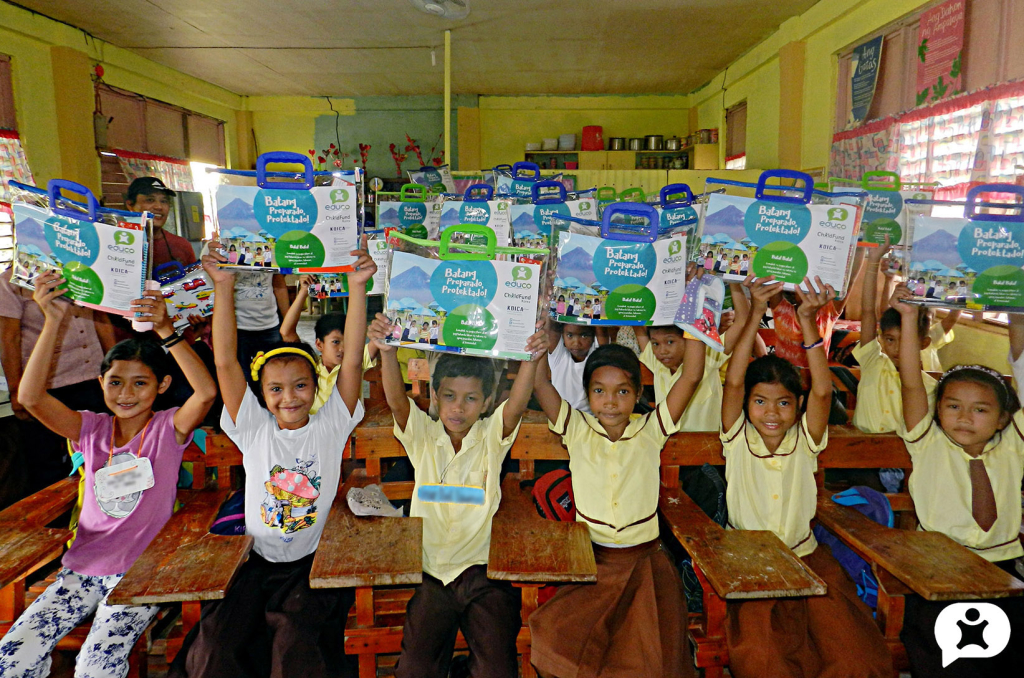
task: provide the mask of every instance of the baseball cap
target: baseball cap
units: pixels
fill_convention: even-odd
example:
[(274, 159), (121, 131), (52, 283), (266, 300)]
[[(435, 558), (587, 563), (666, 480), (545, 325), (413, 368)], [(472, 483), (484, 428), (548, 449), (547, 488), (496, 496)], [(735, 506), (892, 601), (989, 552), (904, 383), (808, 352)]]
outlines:
[(162, 180), (156, 177), (140, 177), (132, 181), (125, 196), (126, 201), (131, 202), (135, 202), (136, 198), (141, 194), (150, 195), (155, 193), (162, 192), (170, 197), (174, 197), (176, 193), (165, 185)]

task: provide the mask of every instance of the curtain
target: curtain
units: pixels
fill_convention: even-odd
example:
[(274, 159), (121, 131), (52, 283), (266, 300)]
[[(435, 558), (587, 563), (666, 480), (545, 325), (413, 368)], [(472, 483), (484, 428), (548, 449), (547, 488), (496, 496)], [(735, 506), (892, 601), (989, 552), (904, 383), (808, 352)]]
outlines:
[(11, 203), (11, 196), (9, 191), (8, 184), (12, 180), (28, 184), (34, 184), (34, 179), (25, 154), (20, 142), (19, 136), (16, 132), (5, 130), (0, 130), (0, 202)]
[(137, 178), (150, 176), (160, 178), (168, 188), (177, 191), (194, 191), (190, 165), (186, 161), (172, 158), (118, 150), (114, 150), (123, 171), (129, 182)]
[(858, 129), (834, 134), (830, 163), (830, 176), (858, 180), (866, 171), (885, 170), (897, 172), (904, 182), (939, 183), (935, 198), (951, 200), (963, 198), (971, 187), (983, 183), (1014, 183), (1019, 165), (1024, 171), (1024, 82), (1014, 82), (985, 89), (868, 124)]

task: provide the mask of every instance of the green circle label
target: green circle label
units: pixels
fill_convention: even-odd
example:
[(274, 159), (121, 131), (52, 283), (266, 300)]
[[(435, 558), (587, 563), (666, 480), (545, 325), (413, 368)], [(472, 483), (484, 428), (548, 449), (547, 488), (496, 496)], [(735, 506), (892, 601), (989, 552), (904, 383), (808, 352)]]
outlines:
[(876, 244), (883, 244), (887, 234), (890, 240), (890, 245), (895, 245), (899, 243), (902, 237), (902, 229), (897, 221), (887, 218), (879, 218), (867, 224), (864, 230), (864, 241)]
[(321, 267), (325, 260), (325, 251), (322, 243), (316, 236), (304, 231), (289, 231), (283, 235), (276, 242), (274, 254), (274, 264), (279, 267), (287, 268)]
[(777, 241), (760, 248), (753, 259), (753, 271), (755, 276), (759, 278), (774, 275), (776, 280), (795, 284), (801, 282), (807, 274), (808, 264), (806, 256), (797, 245), (783, 241)]
[(428, 232), (425, 226), (417, 223), (407, 226), (404, 231), (404, 234), (415, 238), (424, 239), (428, 239)]
[(1002, 265), (987, 269), (978, 275), (972, 287), (974, 300), (968, 293), (968, 302), (987, 306), (1010, 307), (1024, 308), (1024, 270), (1011, 265)]
[(442, 332), (444, 343), (449, 346), (457, 346), (469, 349), (490, 350), (494, 347), (498, 333), (498, 326), (494, 317), (486, 308), (473, 304), (464, 304), (453, 309), (444, 320)]
[(605, 318), (612, 320), (649, 321), (653, 317), (657, 303), (653, 292), (645, 287), (633, 284), (620, 285), (612, 291), (607, 298), (605, 308)]
[(90, 268), (76, 261), (71, 261), (63, 267), (63, 277), (67, 280), (68, 298), (87, 303), (98, 304), (102, 302), (104, 294), (104, 287), (98, 275)]

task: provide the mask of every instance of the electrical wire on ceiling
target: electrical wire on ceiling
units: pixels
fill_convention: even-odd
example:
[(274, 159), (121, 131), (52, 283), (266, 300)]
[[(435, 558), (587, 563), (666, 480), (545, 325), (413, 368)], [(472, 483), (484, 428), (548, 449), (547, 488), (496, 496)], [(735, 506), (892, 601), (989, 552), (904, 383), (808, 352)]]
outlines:
[(339, 153), (341, 152), (340, 129), (340, 111), (335, 110), (330, 96), (325, 96), (326, 99), (329, 105), (331, 111), (335, 114), (336, 118), (336, 136), (337, 148)]

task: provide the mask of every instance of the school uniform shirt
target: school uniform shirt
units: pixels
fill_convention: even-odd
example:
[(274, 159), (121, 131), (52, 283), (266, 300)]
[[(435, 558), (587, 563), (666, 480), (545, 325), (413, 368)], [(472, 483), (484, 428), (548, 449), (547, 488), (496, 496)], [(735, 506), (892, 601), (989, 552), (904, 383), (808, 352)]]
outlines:
[[(312, 415), (320, 410), (334, 392), (341, 365), (336, 365), (332, 370), (328, 370), (320, 358), (317, 363), (318, 386), (317, 393), (310, 411)], [(376, 360), (370, 358), (369, 351), (369, 345), (365, 345), (363, 353), (362, 370), (364, 373), (375, 366)]]
[(743, 416), (739, 417), (730, 429), (720, 433), (726, 462), (727, 502), (729, 509), (729, 526), (734, 529), (771, 531), (800, 557), (810, 555), (818, 545), (809, 525), (816, 513), (817, 489), (813, 474), (817, 471), (817, 456), (827, 445), (827, 430), (818, 444), (814, 444), (807, 432), (806, 413), (787, 433), (775, 453), (769, 452), (756, 428)]
[(1007, 361), (1010, 365), (1014, 383), (1019, 399), (1024, 398), (1024, 350), (1021, 355), (1017, 360), (1013, 360), (1012, 351), (1008, 354)]
[[(548, 356), (552, 384), (560, 396), (569, 403), (571, 407), (589, 413), (590, 409), (586, 388), (583, 383), (583, 376), (586, 360), (576, 363), (560, 338), (555, 348)], [(598, 344), (595, 337), (589, 355), (597, 348)]]
[(633, 415), (620, 440), (612, 442), (597, 419), (591, 415), (572, 408), (564, 399), (555, 422), (549, 422), (549, 428), (561, 437), (569, 453), (577, 520), (586, 524), (592, 541), (597, 544), (610, 547), (628, 547), (646, 543), (659, 537), (659, 525), (656, 517), (660, 487), (660, 454), (667, 438), (679, 430), (677, 423), (672, 422), (667, 405), (662, 401), (654, 411), (644, 415)]
[(986, 559), (993, 562), (1016, 558), (1024, 554), (1019, 538), (1022, 517), (1021, 504), (1021, 485), (1024, 469), (1024, 411), (1018, 410), (1007, 427), (987, 444), (979, 458), (983, 461), (993, 490), (997, 513), (996, 520), (987, 533), (975, 522), (972, 511), (972, 488), (969, 465), (972, 458), (943, 431), (933, 417), (927, 415), (910, 432), (901, 432), (913, 464), (908, 487), (914, 503), (921, 530), (941, 532)]
[[(854, 411), (853, 424), (860, 430), (866, 433), (888, 433), (903, 429), (904, 423), (901, 384), (901, 378), (899, 372), (889, 357), (882, 353), (878, 340), (875, 339), (865, 345), (858, 344), (852, 351), (861, 368), (861, 375), (857, 393), (857, 405)], [(937, 381), (929, 375), (923, 372), (922, 376), (929, 401), (929, 411), (933, 409)]]
[(441, 484), (480, 487), (484, 489), (484, 504), (480, 506), (464, 504), (427, 502), (420, 500), (419, 491), (414, 492), (411, 503), (410, 516), (423, 518), (423, 571), (441, 581), (446, 586), (472, 565), (488, 563), (492, 519), (501, 501), (500, 473), (502, 463), (519, 431), (519, 422), (509, 436), (503, 437), (503, 414), (505, 402), (498, 406), (491, 416), (477, 420), (463, 439), (460, 451), (456, 453), (442, 422), (432, 418), (409, 399), (410, 416), (403, 431), (395, 424), (394, 435), (404, 447), (415, 472), (417, 487)]
[[(706, 352), (704, 374), (679, 422), (679, 431), (718, 431), (721, 426), (721, 415), (723, 388), (719, 372), (722, 365), (728, 360), (728, 356), (722, 352), (715, 351), (707, 347)], [(653, 345), (649, 341), (646, 347), (639, 356), (640, 362), (650, 369), (654, 377), (655, 401), (659, 403), (664, 401), (672, 387), (680, 377), (683, 370), (681, 365), (674, 373), (654, 356)]]
[[(126, 444), (115, 448), (111, 457), (111, 435), (115, 417), (104, 413), (81, 411), (82, 424), (78, 443), (71, 443), (74, 451), (83, 453), (85, 475), (81, 508), (76, 536), (72, 545), (61, 561), (64, 566), (80, 574), (91, 576), (104, 576), (124, 574), (142, 553), (172, 515), (182, 454), (193, 438), (191, 434), (181, 445), (177, 441), (173, 420), (178, 407), (154, 413), (148, 425)], [(139, 457), (146, 457), (152, 466), (154, 486), (146, 490), (116, 498), (109, 502), (100, 502), (95, 493), (95, 473), (109, 464), (125, 463)]]
[(931, 340), (929, 347), (921, 351), (921, 357), (923, 369), (930, 372), (942, 372), (943, 370), (938, 354), (938, 350), (944, 346), (952, 342), (955, 338), (954, 329), (950, 328), (949, 332), (945, 332), (940, 321), (932, 324), (929, 329), (928, 336)]
[(221, 427), (242, 453), (245, 473), (245, 512), (246, 533), (254, 538), (254, 550), (270, 562), (293, 562), (315, 552), (339, 484), (343, 452), (353, 430), (364, 415), (362, 403), (358, 402), (353, 413), (349, 412), (340, 394), (335, 390), (317, 414), (312, 415), (304, 427), (294, 430), (280, 429), (274, 415), (261, 406), (250, 388), (246, 388), (236, 419), (232, 420), (227, 408), (222, 411)]

